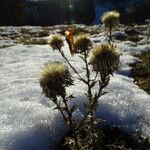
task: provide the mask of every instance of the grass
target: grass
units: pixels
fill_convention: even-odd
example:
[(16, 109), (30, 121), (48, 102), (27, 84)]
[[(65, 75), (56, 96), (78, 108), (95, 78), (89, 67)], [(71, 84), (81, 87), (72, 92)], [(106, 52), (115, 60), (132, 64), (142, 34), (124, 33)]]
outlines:
[(137, 35), (127, 35), (129, 36), (125, 39), (128, 41), (131, 41), (136, 43), (137, 45), (137, 41), (138, 42), (143, 39)]
[(150, 94), (150, 51), (146, 51), (148, 52), (144, 52), (140, 55), (136, 55), (136, 57), (137, 57), (142, 61), (140, 62), (139, 62), (134, 65), (133, 64), (132, 73), (133, 77), (135, 82), (140, 88), (144, 90), (149, 94)]
[(4, 31), (1, 27), (0, 30), (0, 32), (3, 32)]
[(14, 45), (2, 45), (1, 44), (0, 49), (2, 49), (13, 46)]
[[(136, 135), (129, 133), (125, 132), (122, 130), (116, 127), (111, 127), (107, 126), (102, 128), (98, 127), (97, 129), (98, 135), (98, 148), (94, 150), (149, 150), (150, 146), (150, 144), (149, 139), (145, 139), (143, 138), (139, 135), (135, 134)], [(58, 150), (70, 150), (68, 146), (63, 144), (65, 140), (64, 140), (63, 138), (61, 142), (58, 146)], [(69, 134), (64, 137), (66, 137), (71, 135), (71, 133), (69, 133)]]
[(30, 34), (30, 29), (26, 28), (21, 28), (21, 31), (19, 31), (23, 34)]
[(20, 42), (24, 44), (25, 45), (46, 45), (47, 43), (46, 39), (42, 38), (37, 39), (39, 38), (26, 38), (22, 37), (21, 39), (20, 37)]
[(80, 27), (76, 25), (66, 25), (68, 26), (61, 27), (61, 31), (57, 32), (60, 33), (62, 35), (64, 35), (64, 32), (69, 29), (73, 29), (74, 31), (74, 33), (73, 31), (74, 35), (77, 35), (80, 34), (78, 35), (83, 34), (88, 34), (92, 35), (101, 33), (104, 29), (104, 27), (100, 26), (96, 27), (88, 26), (84, 26)]

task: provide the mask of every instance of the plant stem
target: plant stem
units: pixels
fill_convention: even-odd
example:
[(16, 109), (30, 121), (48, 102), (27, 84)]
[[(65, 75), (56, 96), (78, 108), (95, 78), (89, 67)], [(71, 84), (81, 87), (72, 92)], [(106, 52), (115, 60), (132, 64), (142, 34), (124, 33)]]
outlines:
[(77, 71), (68, 60), (64, 54), (62, 50), (58, 49), (63, 58), (64, 58), (70, 67), (77, 75), (79, 79), (85, 83), (86, 82), (80, 75)]
[(90, 76), (90, 71), (88, 65), (87, 58), (87, 54), (88, 53), (84, 52), (84, 60), (86, 67), (86, 75), (87, 79), (88, 93), (87, 92), (90, 103), (92, 99), (92, 94), (90, 82), (91, 81)]
[(91, 128), (92, 140), (92, 149), (95, 150), (95, 140), (94, 131), (95, 133), (94, 126), (94, 113), (91, 107), (91, 116), (90, 120), (91, 124)]
[(109, 43), (111, 43), (112, 37), (112, 27), (110, 25), (109, 30)]
[(95, 107), (93, 107), (93, 103), (92, 100), (93, 102), (92, 93), (92, 88), (90, 82), (91, 81), (90, 76), (90, 70), (89, 70), (87, 58), (88, 55), (85, 51), (84, 54), (84, 60), (86, 67), (86, 73), (87, 81), (88, 91), (87, 95), (88, 93), (88, 97), (90, 104), (90, 116), (91, 114), (90, 119), (91, 134), (92, 138), (91, 136), (92, 140), (92, 146), (93, 150), (95, 149), (95, 143), (94, 128), (94, 112), (93, 112)]
[(64, 113), (63, 112), (63, 111), (57, 102), (57, 97), (53, 98), (53, 100), (54, 104), (55, 103), (57, 108), (60, 112), (65, 120), (66, 117)]
[(75, 149), (73, 150), (79, 150), (79, 143), (78, 145), (79, 141), (78, 143), (78, 137), (76, 132), (76, 128), (74, 126), (72, 118), (72, 113), (69, 108), (67, 102), (66, 98), (64, 97), (66, 96), (62, 96), (63, 102), (65, 104), (66, 110), (68, 117), (68, 121), (70, 122), (68, 122), (71, 129), (73, 133), (74, 143), (75, 141), (75, 148), (74, 146)]

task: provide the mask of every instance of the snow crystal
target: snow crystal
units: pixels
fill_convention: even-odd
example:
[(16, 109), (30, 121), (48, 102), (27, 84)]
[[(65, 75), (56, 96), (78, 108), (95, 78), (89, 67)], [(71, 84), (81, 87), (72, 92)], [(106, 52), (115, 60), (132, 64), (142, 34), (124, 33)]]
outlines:
[[(53, 52), (50, 46), (29, 45), (27, 46), (19, 44), (11, 47), (0, 49), (0, 122), (0, 150), (40, 150), (55, 149), (57, 144), (63, 135), (67, 132), (68, 128), (64, 124), (60, 115), (54, 108), (54, 104), (48, 99), (42, 95), (42, 91), (39, 85), (37, 77), (39, 70), (43, 64), (50, 60), (64, 61), (57, 51)], [(142, 131), (143, 135), (150, 137), (150, 96), (136, 85), (134, 83), (131, 77), (130, 64), (131, 64), (138, 60), (132, 54), (150, 49), (145, 45), (140, 45), (134, 46), (134, 43), (128, 42), (122, 42), (117, 44), (118, 49), (120, 49), (122, 54), (121, 57), (121, 61), (122, 69), (117, 73), (112, 76), (109, 85), (105, 90), (109, 92), (109, 93), (101, 97), (99, 101), (99, 107), (97, 111), (97, 116), (103, 119), (105, 123), (123, 128), (125, 130)], [(71, 100), (70, 105), (76, 104), (80, 107), (74, 115), (76, 120), (80, 119), (84, 113), (84, 109), (82, 103), (85, 102), (85, 98), (84, 93), (87, 87), (86, 87), (79, 81), (75, 79), (75, 86), (73, 86), (66, 91), (69, 93), (73, 93), (76, 97), (72, 102)], [(68, 52), (68, 47), (66, 43), (63, 49), (69, 59), (79, 72), (81, 76), (85, 76), (82, 67), (83, 65), (81, 61), (77, 56), (73, 57)], [(98, 35), (92, 38), (93, 41), (102, 42), (106, 41), (107, 38), (103, 35)]]

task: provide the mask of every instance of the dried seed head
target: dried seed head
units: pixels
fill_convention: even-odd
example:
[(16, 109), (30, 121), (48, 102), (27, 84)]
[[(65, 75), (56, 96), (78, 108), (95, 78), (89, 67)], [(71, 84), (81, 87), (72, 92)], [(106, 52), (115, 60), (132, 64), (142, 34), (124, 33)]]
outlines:
[(102, 16), (101, 18), (103, 23), (104, 23), (105, 27), (110, 28), (110, 27), (114, 27), (119, 23), (119, 19), (120, 15), (119, 12), (115, 11), (107, 11), (109, 12), (105, 12)]
[(91, 58), (90, 62), (93, 67), (93, 70), (100, 73), (101, 77), (105, 77), (111, 74), (113, 74), (113, 72), (119, 69), (120, 63), (119, 59), (120, 55), (115, 51), (116, 47), (113, 45), (105, 44), (101, 44), (103, 45), (100, 45), (94, 48), (91, 52)]
[(92, 42), (91, 41), (87, 36), (83, 35), (78, 35), (80, 36), (75, 37), (75, 44), (76, 52), (81, 53), (88, 51), (91, 46), (92, 48)]
[(58, 62), (49, 62), (49, 63), (44, 65), (40, 72), (39, 77), (39, 81), (41, 88), (42, 86), (43, 93), (44, 93), (46, 97), (51, 98), (55, 98), (57, 96), (65, 96), (66, 92), (66, 90), (65, 88), (71, 85), (73, 85), (73, 81), (71, 77), (71, 75), (67, 67), (65, 67), (62, 63)]
[(64, 45), (63, 39), (62, 39), (60, 35), (54, 35), (50, 37), (51, 38), (48, 38), (47, 42), (49, 43), (47, 44), (51, 44), (50, 45), (53, 49), (54, 50), (60, 50)]

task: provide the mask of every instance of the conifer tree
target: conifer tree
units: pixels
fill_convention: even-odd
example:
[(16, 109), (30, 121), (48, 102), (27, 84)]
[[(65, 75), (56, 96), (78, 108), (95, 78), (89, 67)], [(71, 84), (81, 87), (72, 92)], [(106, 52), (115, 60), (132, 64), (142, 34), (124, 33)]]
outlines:
[(0, 25), (19, 25), (23, 23), (25, 19), (25, 0), (1, 0), (0, 9)]

